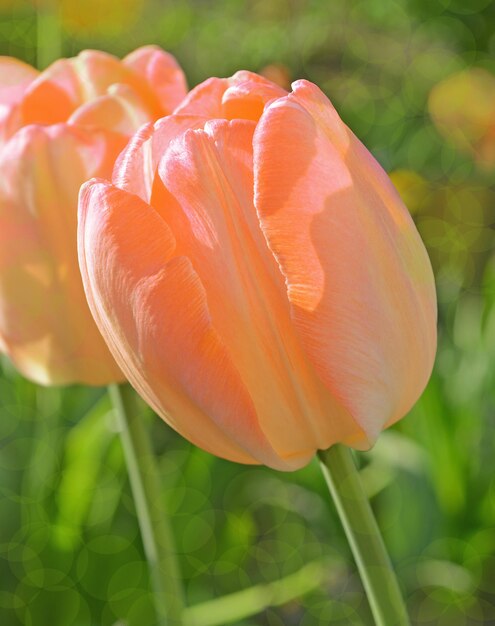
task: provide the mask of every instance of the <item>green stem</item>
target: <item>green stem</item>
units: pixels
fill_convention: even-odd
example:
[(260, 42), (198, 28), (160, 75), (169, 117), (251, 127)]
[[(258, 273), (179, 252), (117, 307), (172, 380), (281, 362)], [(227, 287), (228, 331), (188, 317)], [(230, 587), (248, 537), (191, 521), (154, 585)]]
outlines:
[(57, 464), (60, 457), (62, 442), (60, 427), (60, 409), (62, 396), (61, 389), (36, 386), (34, 400), (33, 446), (30, 452), (31, 461), (24, 475), (23, 488), (23, 496), (25, 524), (41, 521), (47, 521), (48, 515), (48, 502), (57, 472)]
[(304, 565), (300, 570), (281, 579), (269, 583), (261, 584), (217, 598), (186, 608), (184, 614), (184, 619), (186, 626), (223, 626), (227, 624), (237, 624), (241, 621), (260, 613), (270, 607), (281, 606), (302, 597), (306, 594), (320, 587), (327, 577), (328, 561), (319, 560)]
[(376, 626), (406, 626), (410, 624), (400, 589), (391, 563), (374, 516), (365, 493), (350, 449), (342, 445), (335, 445), (327, 450), (318, 452), (321, 468), (334, 501), (355, 560), (367, 595)]
[(54, 61), (62, 56), (62, 39), (58, 0), (40, 0), (37, 12), (37, 63), (38, 69), (44, 69)]
[(145, 424), (139, 412), (134, 391), (129, 385), (110, 385), (109, 392), (119, 423), (123, 447), (145, 553), (149, 565), (155, 606), (159, 626), (182, 626), (183, 596), (180, 575), (169, 522), (164, 510), (160, 488), (158, 471)]

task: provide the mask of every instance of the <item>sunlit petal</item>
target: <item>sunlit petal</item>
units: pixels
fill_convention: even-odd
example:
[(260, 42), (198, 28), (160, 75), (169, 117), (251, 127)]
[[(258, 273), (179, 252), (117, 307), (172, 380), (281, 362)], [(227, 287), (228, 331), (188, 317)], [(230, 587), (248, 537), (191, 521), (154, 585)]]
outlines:
[(311, 83), (300, 81), (294, 85), (294, 94), (277, 101), (266, 110), (257, 129), (255, 140), (256, 203), (265, 235), (285, 277), (294, 323), (306, 352), (325, 385), (350, 412), (373, 440), (384, 426), (403, 416), (417, 399), (429, 377), (435, 352), (436, 308), (431, 267), (423, 245), (408, 213), (385, 174), (373, 158), (342, 122), (325, 96)]

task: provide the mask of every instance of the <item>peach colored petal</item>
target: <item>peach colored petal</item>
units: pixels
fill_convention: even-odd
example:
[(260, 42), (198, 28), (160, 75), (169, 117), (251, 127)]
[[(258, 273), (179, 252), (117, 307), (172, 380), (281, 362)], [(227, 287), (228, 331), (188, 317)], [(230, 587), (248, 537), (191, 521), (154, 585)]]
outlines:
[(432, 271), (426, 252), (407, 210), (385, 174), (370, 154), (342, 122), (328, 100), (317, 87), (304, 81), (294, 83), (294, 93), (268, 106), (259, 123), (254, 140), (255, 178), (255, 201), (265, 235), (285, 277), (292, 317), (305, 351), (325, 385), (366, 431), (371, 442), (384, 425), (399, 419), (408, 411), (425, 386), (432, 368), (436, 339), (436, 303)]
[(156, 178), (150, 203), (166, 220), (175, 236), (177, 252), (189, 258), (205, 289), (213, 326), (226, 346), (252, 399), (261, 427), (281, 458), (289, 460), (294, 468), (306, 463), (322, 441), (328, 445), (359, 431), (355, 423), (325, 390), (305, 358), (292, 327), (289, 306), (282, 275), (262, 235), (253, 203), (252, 137), (255, 126), (253, 122), (237, 120), (231, 122), (216, 120), (207, 123), (204, 129), (190, 130), (173, 142), (159, 165), (160, 179)]
[(141, 80), (137, 77), (115, 57), (103, 52), (91, 50), (85, 50), (76, 57), (69, 59), (62, 59), (55, 62), (35, 80), (31, 84), (26, 92), (22, 107), (24, 124), (36, 123), (51, 124), (66, 121), (79, 106), (106, 94), (109, 87), (117, 83), (124, 83), (138, 92), (142, 84)]
[(199, 84), (189, 92), (182, 102), (174, 111), (175, 114), (198, 116), (209, 118), (223, 118), (222, 102), (222, 98), (229, 85), (228, 79), (224, 79), (212, 77)]
[(49, 68), (40, 74), (30, 85), (24, 97), (22, 104), (22, 116), (24, 125), (33, 123), (48, 124), (53, 124), (66, 121), (75, 110), (84, 100), (80, 87), (78, 77), (71, 59), (61, 59), (52, 64)]
[(153, 171), (151, 141), (154, 131), (154, 125), (150, 123), (145, 124), (132, 136), (127, 145), (117, 158), (114, 166), (112, 178), (113, 183), (118, 187), (140, 197), (143, 201), (148, 202), (151, 194)]
[(149, 202), (155, 173), (159, 162), (165, 153), (171, 141), (176, 137), (188, 129), (203, 126), (206, 120), (202, 117), (181, 115), (171, 115), (159, 120), (154, 125), (150, 124), (144, 125), (131, 139), (129, 143), (116, 162), (113, 175), (113, 184), (129, 192), (137, 195), (145, 201)]
[(263, 77), (248, 71), (238, 71), (229, 81), (229, 87), (222, 96), (223, 116), (227, 119), (247, 119), (258, 121), (267, 103), (276, 98), (286, 95), (286, 91), (274, 83)]
[(78, 91), (81, 102), (87, 102), (95, 98), (106, 94), (108, 89), (114, 84), (123, 83), (138, 91), (141, 84), (141, 79), (137, 76), (116, 57), (107, 53), (95, 50), (84, 50), (76, 57), (69, 60), (73, 67), (78, 81)]
[[(86, 306), (82, 286), (76, 284), (79, 275), (74, 235), (76, 228), (77, 193), (80, 184), (93, 175), (110, 176), (116, 157), (130, 135), (144, 123), (170, 112), (186, 93), (185, 79), (173, 57), (151, 46), (137, 50), (122, 61), (106, 53), (88, 50), (71, 59), (61, 59), (41, 73), (13, 59), (0, 57), (0, 141), (3, 179), (0, 183), (0, 216), (3, 229), (0, 239), (4, 244), (0, 254), (5, 270), (0, 278), (0, 343), (27, 376), (44, 383), (79, 381), (97, 384), (114, 380), (118, 370), (99, 335)], [(29, 309), (26, 284), (32, 289), (33, 306)], [(87, 347), (83, 341), (85, 329), (89, 323)], [(57, 327), (55, 316), (60, 316), (64, 321)], [(163, 133), (158, 132), (156, 142), (160, 142)]]
[(204, 287), (190, 260), (178, 252), (173, 234), (163, 219), (148, 205), (139, 198), (101, 181), (94, 180), (83, 186), (80, 199), (79, 249), (81, 270), (90, 308), (118, 363), (137, 390), (168, 423), (194, 443), (221, 456), (243, 462), (252, 462), (254, 457), (272, 465), (285, 466), (274, 454), (259, 427), (250, 398), (222, 341), (213, 327)]
[(228, 79), (210, 78), (191, 90), (180, 106), (176, 108), (175, 113), (185, 115), (196, 115), (209, 118), (240, 119), (245, 119), (257, 121), (263, 111), (264, 106), (273, 99), (284, 96), (287, 92), (267, 79), (247, 71), (240, 71)]
[(81, 183), (94, 174), (109, 174), (113, 160), (123, 145), (123, 138), (109, 133), (92, 133), (61, 125), (48, 127), (29, 126), (16, 133), (0, 155), (0, 267), (0, 333), (9, 355), (20, 370), (28, 377), (42, 384), (58, 384), (74, 382), (105, 384), (123, 378), (98, 331), (87, 306), (79, 272), (76, 245), (78, 192)]
[(69, 119), (67, 123), (97, 128), (102, 128), (130, 136), (149, 120), (149, 112), (143, 105), (141, 98), (131, 89), (127, 85), (117, 84), (110, 87), (107, 94), (99, 97), (78, 108)]
[[(174, 58), (156, 47), (149, 46), (135, 51), (129, 55), (121, 62), (118, 58), (103, 52), (92, 50), (85, 50), (75, 58), (58, 60), (31, 82), (24, 96), (22, 107), (23, 124), (35, 123), (50, 124), (66, 121), (80, 107), (103, 97), (104, 101), (89, 109), (94, 112), (95, 107), (100, 109), (100, 114), (106, 117), (115, 103), (107, 91), (116, 85), (122, 85), (133, 93), (132, 98), (126, 97), (127, 102), (135, 106), (139, 116), (144, 109), (148, 120), (153, 120), (170, 113), (186, 94), (187, 90), (184, 75)], [(123, 111), (118, 111), (119, 119)], [(88, 114), (87, 108), (84, 114)]]
[(176, 60), (172, 55), (155, 46), (146, 46), (136, 50), (123, 59), (123, 64), (131, 69), (146, 82), (148, 89), (148, 100), (158, 101), (161, 115), (168, 115), (176, 108), (187, 94), (187, 83), (183, 72)]

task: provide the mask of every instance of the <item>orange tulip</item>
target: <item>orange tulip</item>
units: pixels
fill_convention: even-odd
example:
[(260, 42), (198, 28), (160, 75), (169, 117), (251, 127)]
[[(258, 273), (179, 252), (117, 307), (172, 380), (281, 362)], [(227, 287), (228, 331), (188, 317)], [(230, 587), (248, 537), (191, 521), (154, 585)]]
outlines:
[(291, 94), (256, 74), (240, 72), (230, 79), (211, 79), (194, 89), (174, 114), (140, 130), (119, 159), (112, 182), (92, 179), (81, 188), (79, 218), (79, 257), (85, 289), (93, 315), (119, 365), (138, 392), (173, 427), (198, 446), (225, 458), (246, 463), (260, 462), (279, 469), (295, 469), (307, 463), (316, 450), (340, 441), (358, 448), (368, 448), (383, 428), (404, 416), (421, 393), (430, 375), (436, 347), (436, 299), (430, 261), (408, 212), (383, 170), (341, 120), (321, 90), (307, 81), (295, 81)]
[(103, 52), (85, 51), (76, 58), (58, 61), (42, 73), (14, 59), (0, 57), (0, 346), (24, 375), (41, 384), (61, 384), (75, 382), (91, 384), (105, 384), (124, 378), (96, 327), (87, 305), (77, 260), (77, 201), (80, 185), (92, 176), (110, 176), (117, 156), (133, 133), (142, 123), (170, 113), (186, 93), (184, 75), (171, 56), (153, 46), (134, 51), (122, 61)]

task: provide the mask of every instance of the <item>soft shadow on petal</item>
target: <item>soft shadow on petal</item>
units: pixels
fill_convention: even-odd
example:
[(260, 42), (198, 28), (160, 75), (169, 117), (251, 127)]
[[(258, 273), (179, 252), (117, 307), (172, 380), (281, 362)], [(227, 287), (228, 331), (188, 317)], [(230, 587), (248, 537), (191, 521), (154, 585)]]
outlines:
[(224, 93), (222, 99), (223, 111), (225, 119), (247, 119), (257, 121), (263, 112), (265, 105), (273, 99), (278, 98), (287, 94), (287, 92), (276, 84), (261, 76), (248, 71), (242, 70), (233, 75), (229, 80), (229, 87)]

